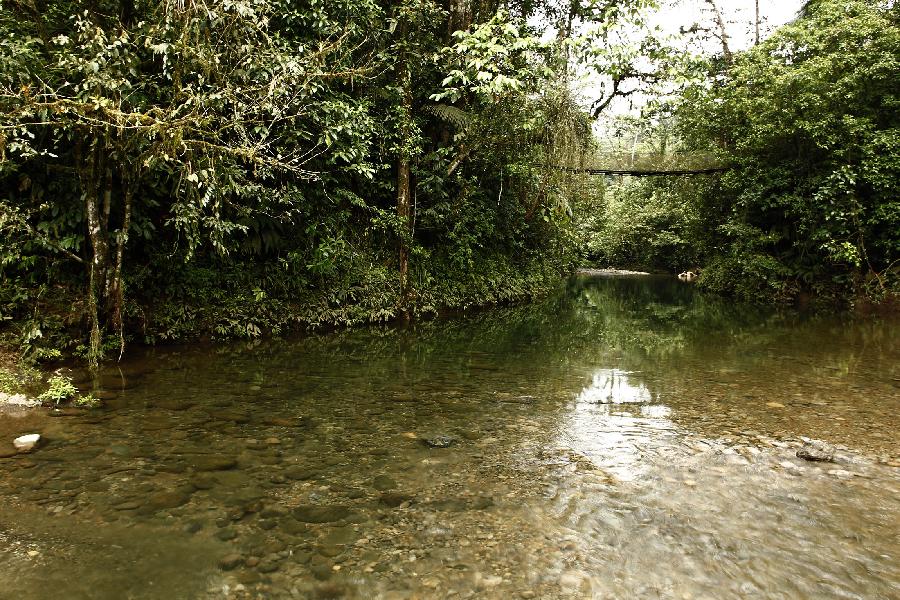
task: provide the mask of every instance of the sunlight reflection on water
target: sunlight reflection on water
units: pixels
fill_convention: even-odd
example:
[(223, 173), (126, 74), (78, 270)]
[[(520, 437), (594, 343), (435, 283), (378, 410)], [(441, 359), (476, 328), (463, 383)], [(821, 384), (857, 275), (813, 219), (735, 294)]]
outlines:
[(600, 369), (593, 374), (591, 384), (582, 390), (577, 399), (577, 403), (600, 404), (623, 404), (646, 403), (654, 401), (654, 396), (644, 384), (630, 384), (628, 375), (633, 372), (614, 369)]
[(600, 369), (592, 375), (591, 383), (578, 394), (573, 410), (561, 428), (559, 443), (586, 457), (597, 467), (623, 481), (630, 481), (645, 475), (648, 467), (643, 463), (646, 452), (651, 451), (668, 437), (676, 434), (676, 427), (670, 419), (671, 409), (663, 404), (649, 404), (659, 399), (643, 384), (632, 384), (629, 379), (630, 372), (616, 369)]

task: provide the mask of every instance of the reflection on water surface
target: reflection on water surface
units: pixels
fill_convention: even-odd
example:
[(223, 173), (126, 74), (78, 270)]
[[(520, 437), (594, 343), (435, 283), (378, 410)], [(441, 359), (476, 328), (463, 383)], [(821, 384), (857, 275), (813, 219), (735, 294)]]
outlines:
[(653, 396), (646, 385), (640, 383), (636, 384), (629, 383), (629, 372), (625, 372), (614, 369), (600, 369), (593, 375), (591, 384), (582, 390), (578, 397), (579, 403), (622, 404), (652, 402)]
[[(245, 346), (156, 350), (104, 374), (99, 382), (108, 408), (64, 416), (0, 416), (0, 441), (37, 430), (50, 442), (35, 452), (0, 460), (0, 597), (131, 598), (900, 598), (900, 475), (896, 433), (900, 411), (900, 347), (896, 322), (854, 322), (748, 310), (695, 295), (693, 287), (664, 279), (577, 279), (547, 301), (402, 329), (378, 328)], [(809, 463), (794, 455), (806, 437), (838, 444), (836, 463)]]

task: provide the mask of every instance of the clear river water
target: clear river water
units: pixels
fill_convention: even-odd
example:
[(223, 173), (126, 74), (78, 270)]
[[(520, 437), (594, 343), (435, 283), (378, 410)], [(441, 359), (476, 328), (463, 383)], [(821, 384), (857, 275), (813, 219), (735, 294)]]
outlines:
[[(0, 599), (436, 598), (765, 599), (900, 599), (900, 331), (897, 321), (864, 320), (757, 310), (702, 296), (690, 285), (667, 277), (572, 278), (555, 296), (529, 304), (400, 327), (373, 327), (250, 344), (152, 348), (104, 371), (97, 381), (76, 373), (80, 387), (97, 390), (107, 404), (101, 409), (0, 415)], [(836, 447), (834, 462), (809, 462), (796, 456), (807, 440), (822, 440)], [(11, 454), (5, 445), (23, 433), (40, 433), (47, 442), (30, 453)]]

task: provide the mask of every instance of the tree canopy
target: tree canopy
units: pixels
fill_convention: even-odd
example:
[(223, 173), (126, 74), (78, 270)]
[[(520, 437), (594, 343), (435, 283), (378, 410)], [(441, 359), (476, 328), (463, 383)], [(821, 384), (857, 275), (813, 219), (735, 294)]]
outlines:
[[(117, 332), (121, 354), (128, 329), (168, 337), (190, 329), (250, 337), (283, 327), (285, 318), (323, 320), (286, 307), (296, 299), (318, 304), (325, 321), (379, 320), (475, 300), (469, 292), (441, 301), (434, 282), (452, 280), (484, 290), (499, 273), (523, 275), (531, 284), (505, 286), (522, 295), (552, 272), (566, 271), (574, 259), (571, 215), (584, 186), (556, 167), (560, 156), (572, 162), (592, 147), (589, 111), (566, 84), (578, 55), (612, 53), (614, 28), (638, 21), (645, 0), (516, 2), (343, 0), (339, 2), (268, 0), (122, 0), (78, 1), (4, 0), (0, 21), (0, 218), (3, 316), (57, 315), (67, 327), (88, 326), (88, 358), (99, 361), (104, 339)], [(203, 273), (232, 274), (232, 308), (203, 316), (180, 314), (189, 305), (214, 306), (222, 296)], [(18, 334), (34, 340), (50, 327), (45, 318), (36, 316)], [(262, 304), (285, 311), (247, 318), (239, 303)], [(366, 295), (372, 304), (352, 316), (330, 309), (359, 302)], [(67, 299), (60, 289), (85, 291)], [(70, 308), (50, 310), (53, 299)]]

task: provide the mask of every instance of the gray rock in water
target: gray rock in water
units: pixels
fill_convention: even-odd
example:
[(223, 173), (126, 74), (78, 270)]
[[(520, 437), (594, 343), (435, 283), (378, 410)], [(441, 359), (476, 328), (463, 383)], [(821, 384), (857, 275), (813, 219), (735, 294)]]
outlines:
[(191, 466), (197, 471), (216, 471), (229, 470), (233, 468), (237, 465), (236, 459), (232, 457), (213, 455), (201, 455), (194, 458), (191, 462)]
[(194, 534), (198, 532), (203, 529), (203, 522), (198, 520), (192, 520), (186, 524), (183, 528), (183, 532), (190, 534)]
[(315, 578), (320, 581), (325, 581), (331, 578), (333, 574), (332, 563), (330, 562), (321, 562), (329, 560), (324, 557), (316, 555), (311, 559), (311, 563), (309, 569)]
[(271, 556), (267, 557), (260, 561), (257, 568), (259, 572), (264, 573), (271, 573), (279, 569), (279, 560), (277, 556)]
[(394, 492), (382, 493), (379, 499), (380, 503), (392, 508), (398, 507), (405, 502), (411, 502), (415, 499), (413, 496), (406, 494)]
[(346, 547), (342, 545), (326, 544), (318, 547), (318, 552), (323, 556), (331, 558), (337, 557), (345, 551)]
[(267, 531), (273, 529), (277, 526), (277, 522), (273, 519), (260, 519), (258, 523), (259, 528)]
[(373, 481), (373, 486), (376, 490), (381, 491), (388, 491), (397, 488), (397, 483), (389, 476), (383, 474), (375, 477)]
[(294, 480), (306, 480), (314, 478), (320, 475), (321, 471), (317, 469), (300, 466), (293, 467), (289, 467), (283, 471), (283, 475), (289, 479)]
[(135, 510), (141, 507), (141, 503), (136, 499), (126, 499), (118, 502), (113, 506), (114, 510), (120, 511)]
[(174, 489), (161, 491), (151, 494), (146, 500), (146, 506), (154, 510), (158, 510), (175, 508), (187, 503), (191, 498), (191, 493), (185, 489)]
[(306, 524), (293, 519), (282, 519), (279, 523), (278, 531), (293, 536), (304, 536), (308, 534), (309, 528)]
[(16, 449), (21, 452), (26, 452), (31, 450), (38, 444), (41, 439), (40, 434), (28, 434), (16, 438), (13, 440), (13, 444)]
[(834, 462), (835, 449), (831, 446), (822, 442), (814, 441), (806, 444), (795, 453), (797, 457), (808, 461), (823, 462)]
[(219, 481), (213, 476), (206, 474), (198, 474), (190, 479), (189, 483), (195, 488), (199, 490), (211, 490)]
[(352, 499), (357, 499), (365, 497), (366, 493), (362, 490), (357, 488), (349, 488), (344, 491), (347, 498)]
[(220, 559), (218, 564), (220, 569), (227, 571), (232, 570), (243, 563), (243, 557), (239, 554), (233, 553), (227, 555), (221, 559)]
[(340, 545), (342, 546), (351, 545), (359, 539), (360, 535), (352, 526), (335, 527), (323, 538), (322, 543), (330, 545)]
[(444, 435), (438, 435), (432, 437), (422, 438), (422, 443), (431, 448), (447, 448), (456, 443), (457, 439)]
[(327, 506), (305, 505), (296, 506), (292, 511), (292, 515), (299, 521), (310, 523), (327, 523), (341, 520), (349, 516), (351, 512), (349, 508), (341, 505)]
[(269, 506), (263, 508), (260, 512), (260, 517), (265, 519), (269, 519), (273, 518), (282, 517), (286, 514), (286, 511), (279, 507), (275, 506)]

